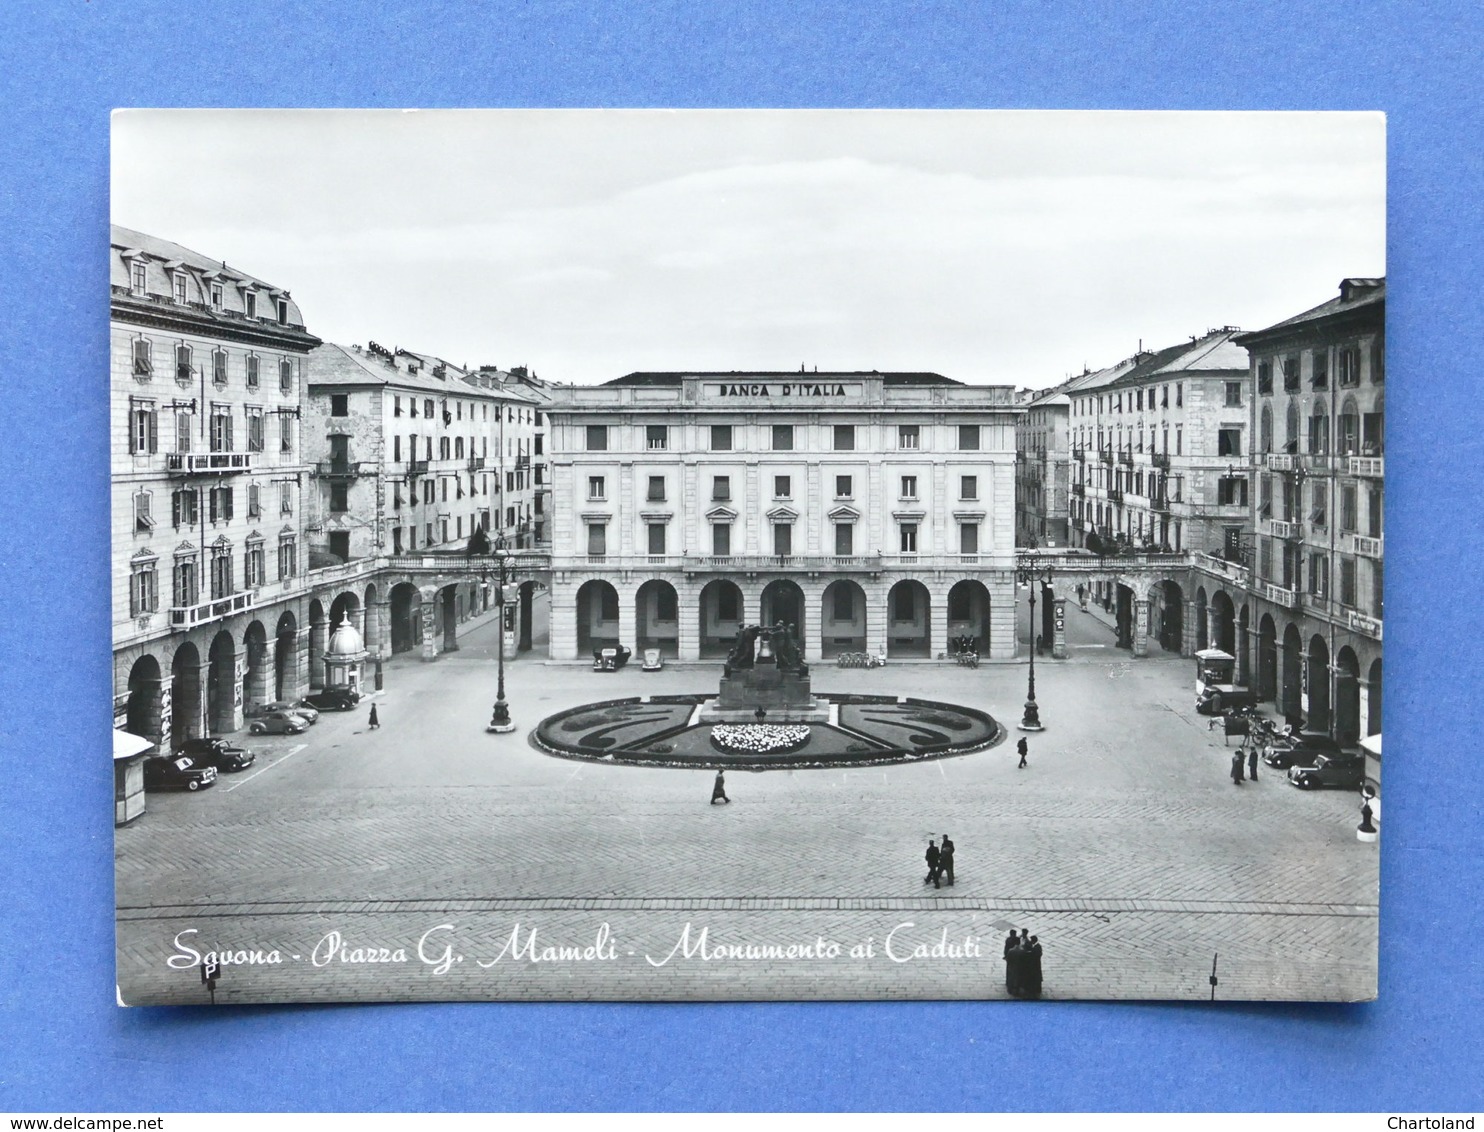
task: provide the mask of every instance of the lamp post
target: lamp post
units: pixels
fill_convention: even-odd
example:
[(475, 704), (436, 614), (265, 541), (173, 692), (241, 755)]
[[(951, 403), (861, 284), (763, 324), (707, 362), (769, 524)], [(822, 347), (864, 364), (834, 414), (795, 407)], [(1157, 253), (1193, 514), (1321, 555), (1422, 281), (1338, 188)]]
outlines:
[[(486, 729), (488, 733), (509, 733), (517, 728), (511, 719), (505, 693), (504, 655), (506, 589), (509, 574), (510, 552), (506, 547), (504, 535), (498, 535), (494, 541), (493, 556), (498, 564), (497, 589), (496, 594), (498, 627), (497, 648), (498, 681), (497, 698), (493, 706), (492, 717)], [(487, 569), (485, 585), (491, 575)]]
[(1032, 553), (1017, 564), (1016, 575), (1019, 584), (1028, 586), (1030, 591), (1030, 627), (1028, 690), (1022, 719), (1017, 728), (1024, 731), (1039, 731), (1043, 729), (1035, 696), (1034, 663), (1037, 637), (1035, 611), (1037, 586), (1050, 587), (1053, 575), (1050, 565), (1041, 566)]

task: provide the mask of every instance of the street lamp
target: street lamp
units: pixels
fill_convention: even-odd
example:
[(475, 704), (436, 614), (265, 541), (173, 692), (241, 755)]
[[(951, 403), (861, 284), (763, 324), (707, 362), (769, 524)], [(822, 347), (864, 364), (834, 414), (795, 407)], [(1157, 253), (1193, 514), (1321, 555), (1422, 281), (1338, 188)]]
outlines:
[(1016, 577), (1019, 584), (1030, 588), (1030, 635), (1028, 689), (1023, 718), (1017, 728), (1024, 731), (1043, 731), (1035, 695), (1034, 663), (1037, 637), (1035, 611), (1037, 586), (1049, 588), (1053, 575), (1051, 565), (1041, 566), (1033, 553), (1022, 560), (1016, 566)]
[[(496, 537), (492, 553), (498, 565), (498, 577), (496, 594), (498, 625), (497, 648), (498, 679), (497, 698), (493, 706), (492, 717), (486, 729), (488, 733), (508, 733), (515, 730), (516, 726), (510, 717), (509, 709), (506, 701), (504, 667), (505, 610), (511, 555), (505, 544), (506, 538), (501, 534)], [(486, 568), (483, 585), (488, 586), (491, 572)]]

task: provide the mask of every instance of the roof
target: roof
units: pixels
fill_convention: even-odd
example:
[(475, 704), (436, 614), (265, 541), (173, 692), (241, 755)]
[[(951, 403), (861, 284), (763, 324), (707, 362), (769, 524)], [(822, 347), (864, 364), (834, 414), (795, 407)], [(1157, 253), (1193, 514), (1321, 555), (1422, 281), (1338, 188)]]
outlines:
[(1203, 337), (1145, 355), (1139, 355), (1131, 368), (1109, 384), (1117, 386), (1135, 385), (1148, 380), (1193, 373), (1234, 372), (1247, 373), (1248, 358), (1245, 350), (1233, 341), (1238, 331), (1233, 326), (1206, 333)]
[[(434, 356), (403, 350), (375, 352), (325, 342), (310, 352), (307, 371), (307, 384), (311, 386), (355, 386), (378, 385), (435, 393), (441, 395), (476, 396), (481, 394), (496, 399), (536, 404), (540, 401), (519, 384), (487, 384), (476, 380), (475, 376)], [(434, 368), (443, 365), (445, 377), (434, 376)], [(417, 372), (410, 372), (408, 365), (416, 365)]]
[(1369, 312), (1378, 308), (1384, 309), (1386, 290), (1385, 277), (1349, 277), (1341, 281), (1338, 295), (1324, 303), (1265, 328), (1239, 336), (1239, 344), (1244, 346), (1248, 343), (1278, 332), (1302, 328), (1334, 316), (1348, 315), (1354, 312)]
[[(241, 294), (246, 290), (261, 291), (275, 299), (288, 300), (288, 325), (302, 328), (304, 324), (302, 313), (285, 288), (275, 285), (247, 272), (173, 242), (114, 223), (111, 227), (110, 283), (127, 291), (131, 285), (129, 264), (125, 262), (125, 256), (141, 256), (147, 265), (146, 293), (161, 297), (172, 297), (172, 282), (168, 274), (182, 267), (193, 282), (187, 293), (188, 300), (209, 308), (209, 296), (204, 285), (207, 280), (226, 282), (223, 306), (226, 312), (240, 317), (245, 309)], [(264, 310), (273, 317), (264, 321), (276, 320), (276, 311)]]
[(608, 386), (678, 386), (687, 378), (757, 378), (782, 380), (881, 377), (887, 386), (933, 385), (950, 385), (961, 386), (965, 383), (929, 372), (833, 371), (733, 371), (658, 372), (637, 371), (603, 383)]

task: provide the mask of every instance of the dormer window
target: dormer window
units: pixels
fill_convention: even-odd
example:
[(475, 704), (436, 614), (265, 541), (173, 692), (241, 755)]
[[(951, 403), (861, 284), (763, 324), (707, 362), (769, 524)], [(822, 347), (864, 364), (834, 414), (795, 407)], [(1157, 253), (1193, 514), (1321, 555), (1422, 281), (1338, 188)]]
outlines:
[(277, 300), (277, 321), (281, 324), (287, 324), (288, 320), (288, 300), (281, 298)]
[(222, 311), (224, 306), (224, 290), (221, 283), (212, 283), (210, 287), (210, 300), (213, 310), (218, 311)]
[(247, 318), (257, 318), (256, 302), (257, 297), (255, 292), (251, 291), (244, 292), (244, 313)]
[(185, 273), (177, 271), (172, 274), (172, 290), (174, 302), (180, 305), (185, 305), (187, 301), (187, 283)]
[(142, 296), (146, 294), (147, 280), (147, 266), (143, 260), (137, 259), (130, 263), (130, 289), (132, 294)]

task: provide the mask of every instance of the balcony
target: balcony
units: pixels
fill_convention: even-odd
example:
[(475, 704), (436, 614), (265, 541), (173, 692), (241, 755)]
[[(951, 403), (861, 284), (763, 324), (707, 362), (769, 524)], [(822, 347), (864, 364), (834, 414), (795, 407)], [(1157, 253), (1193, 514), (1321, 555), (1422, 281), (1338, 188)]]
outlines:
[(1268, 453), (1266, 457), (1266, 463), (1269, 471), (1286, 472), (1294, 472), (1299, 470), (1299, 457), (1292, 454)]
[(1107, 447), (1099, 451), (1099, 458), (1103, 463), (1111, 466), (1114, 462), (1113, 451)]
[(1270, 528), (1272, 536), (1279, 539), (1292, 540), (1301, 539), (1302, 535), (1301, 525), (1296, 521), (1270, 520)]
[(471, 456), (468, 460), (467, 468), (470, 473), (477, 472), (484, 470), (486, 466), (486, 458), (482, 456)]
[(1302, 457), (1303, 463), (1308, 470), (1316, 472), (1326, 472), (1338, 466), (1339, 458), (1325, 453), (1310, 453)]
[(1124, 493), (1122, 489), (1115, 487), (1108, 487), (1106, 490), (1106, 496), (1110, 502), (1121, 505), (1124, 501)]
[[(681, 569), (688, 573), (722, 573), (772, 571), (839, 573), (879, 573), (883, 566), (882, 556), (878, 554), (866, 555), (684, 555), (680, 562)], [(642, 555), (639, 562), (648, 562)]]
[(1165, 514), (1170, 513), (1170, 500), (1164, 496), (1159, 496), (1152, 499), (1150, 503), (1151, 510), (1156, 513)]
[(1168, 470), (1171, 465), (1168, 452), (1160, 453), (1151, 452), (1150, 457), (1152, 465), (1157, 468)]
[(1349, 456), (1347, 464), (1347, 471), (1351, 475), (1373, 478), (1384, 478), (1384, 456)]
[(1272, 583), (1263, 583), (1261, 591), (1263, 597), (1271, 602), (1284, 608), (1294, 609), (1298, 608), (1298, 592)]
[(1073, 496), (1078, 497), (1085, 498), (1085, 485), (1079, 482), (1071, 484), (1071, 491)]
[(1384, 542), (1382, 538), (1364, 536), (1356, 534), (1351, 536), (1353, 552), (1357, 555), (1379, 560), (1383, 558)]
[(166, 454), (166, 471), (172, 475), (228, 475), (254, 472), (256, 453), (241, 452), (214, 452), (201, 454), (181, 453)]
[(252, 609), (255, 604), (255, 592), (246, 591), (190, 606), (171, 607), (170, 620), (172, 628), (187, 629)]
[(321, 478), (336, 480), (348, 480), (358, 478), (361, 474), (368, 474), (362, 471), (363, 466), (370, 470), (371, 465), (352, 461), (322, 461), (315, 464), (315, 475)]
[(1120, 450), (1117, 455), (1118, 463), (1123, 466), (1134, 467), (1134, 461), (1132, 448), (1127, 450)]
[(425, 460), (410, 460), (406, 462), (406, 478), (409, 482), (420, 476), (428, 475), (429, 461)]
[(1078, 462), (1085, 462), (1086, 458), (1086, 449), (1082, 446), (1073, 446), (1071, 450), (1072, 459)]

